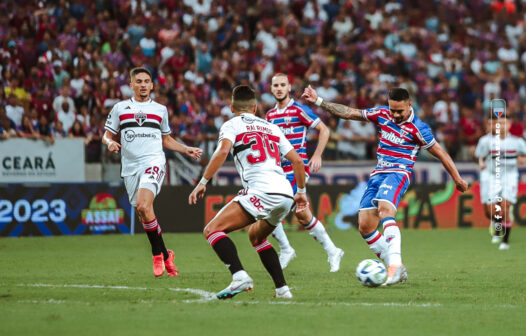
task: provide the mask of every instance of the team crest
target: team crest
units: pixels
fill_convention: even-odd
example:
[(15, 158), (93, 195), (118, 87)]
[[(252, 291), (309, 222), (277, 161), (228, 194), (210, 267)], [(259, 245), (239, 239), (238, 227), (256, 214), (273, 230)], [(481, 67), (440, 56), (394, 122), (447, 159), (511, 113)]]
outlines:
[(286, 124), (290, 124), (290, 123), (292, 119), (292, 117), (288, 116), (284, 118)]
[(134, 114), (134, 118), (141, 127), (145, 121), (147, 117), (148, 116), (144, 113), (140, 112)]
[(400, 132), (400, 137), (404, 137), (407, 133), (405, 130), (401, 129)]
[(504, 108), (500, 107), (498, 108), (494, 108), (493, 111), (494, 115), (498, 118), (501, 118), (504, 113)]

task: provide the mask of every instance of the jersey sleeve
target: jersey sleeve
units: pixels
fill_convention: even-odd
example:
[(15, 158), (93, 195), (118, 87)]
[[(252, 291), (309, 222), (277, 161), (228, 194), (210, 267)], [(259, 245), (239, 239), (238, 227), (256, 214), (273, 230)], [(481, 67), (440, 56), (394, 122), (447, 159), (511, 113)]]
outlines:
[(221, 126), (219, 134), (218, 143), (219, 145), (223, 139), (227, 139), (231, 141), (233, 145), (235, 142), (236, 137), (235, 130), (234, 126), (232, 122), (226, 122)]
[(382, 109), (386, 108), (384, 107), (379, 107), (375, 108), (371, 108), (362, 110), (362, 117), (367, 120), (377, 124), (378, 122), (378, 118), (382, 112)]
[(298, 116), (301, 122), (311, 128), (313, 128), (317, 126), (321, 121), (321, 119), (314, 113), (310, 107), (302, 105), (301, 107), (302, 108), (298, 110)]
[(526, 156), (526, 142), (523, 138), (519, 138), (518, 155), (521, 156)]
[(474, 156), (477, 158), (482, 158), (486, 157), (489, 153), (489, 151), (488, 142), (486, 137), (484, 137), (479, 140), (476, 146), (475, 153), (474, 151)]
[(417, 129), (417, 136), (416, 138), (419, 144), (422, 148), (423, 149), (428, 149), (433, 146), (436, 142), (436, 141), (429, 126), (425, 123), (421, 123)]
[(121, 104), (115, 104), (112, 109), (108, 115), (105, 125), (105, 129), (111, 132), (111, 133), (116, 134), (119, 132), (120, 127), (119, 110), (118, 112), (119, 106)]
[(166, 107), (163, 107), (164, 111), (163, 110), (163, 115), (161, 123), (161, 131), (162, 135), (168, 135), (172, 133), (168, 122), (168, 112)]

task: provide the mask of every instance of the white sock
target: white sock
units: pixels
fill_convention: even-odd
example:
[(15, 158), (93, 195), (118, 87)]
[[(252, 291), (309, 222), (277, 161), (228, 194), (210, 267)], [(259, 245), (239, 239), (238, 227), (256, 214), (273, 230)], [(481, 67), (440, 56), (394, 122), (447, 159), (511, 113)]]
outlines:
[(366, 235), (362, 235), (363, 238), (367, 243), (372, 251), (387, 265), (389, 265), (388, 250), (388, 245), (386, 241), (382, 235), (378, 230), (373, 231), (373, 232)]
[(387, 217), (383, 219), (379, 222), (383, 225), (384, 231), (384, 236), (386, 240), (388, 249), (388, 255), (389, 265), (397, 265), (402, 264), (401, 253), (401, 235), (400, 230), (394, 218), (392, 217)]
[(323, 247), (329, 256), (336, 248), (336, 247), (327, 233), (324, 226), (322, 222), (320, 222), (317, 218), (313, 216), (311, 220), (305, 227), (308, 230), (310, 235), (317, 241), (322, 244)]
[(272, 235), (277, 241), (279, 245), (280, 249), (280, 251), (292, 249), (292, 246), (291, 246), (287, 236), (286, 235), (281, 222), (280, 221), (272, 233)]
[(248, 273), (244, 270), (242, 270), (235, 272), (232, 276), (233, 280), (240, 280), (244, 278), (248, 277)]

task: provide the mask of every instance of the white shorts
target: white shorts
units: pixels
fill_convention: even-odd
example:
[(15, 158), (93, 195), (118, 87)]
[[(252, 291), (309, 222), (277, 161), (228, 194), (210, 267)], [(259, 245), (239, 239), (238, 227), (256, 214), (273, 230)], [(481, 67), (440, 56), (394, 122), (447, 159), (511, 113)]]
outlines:
[(130, 204), (135, 207), (138, 190), (142, 188), (150, 190), (154, 195), (154, 197), (158, 195), (161, 189), (164, 180), (165, 174), (165, 165), (156, 166), (144, 167), (139, 170), (133, 175), (123, 177), (125, 186), (129, 197)]
[(490, 175), (490, 180), (488, 190), (489, 200), (489, 204), (497, 202), (497, 198), (501, 197), (506, 200), (513, 204), (517, 203), (518, 183), (518, 173), (509, 173), (503, 172), (500, 177), (500, 184), (501, 188), (498, 187), (499, 183), (497, 183), (495, 175), (493, 174)]
[(294, 203), (292, 196), (284, 194), (273, 193), (266, 193), (260, 192), (256, 193), (249, 191), (246, 193), (240, 194), (233, 199), (233, 201), (238, 202), (243, 208), (245, 210), (257, 220), (265, 220), (271, 225), (275, 226), (286, 217), (291, 210)]

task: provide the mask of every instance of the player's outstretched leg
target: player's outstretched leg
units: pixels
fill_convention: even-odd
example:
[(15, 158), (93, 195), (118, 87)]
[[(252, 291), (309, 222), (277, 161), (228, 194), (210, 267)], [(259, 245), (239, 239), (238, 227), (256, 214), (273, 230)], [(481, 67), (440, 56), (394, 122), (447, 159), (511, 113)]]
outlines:
[(296, 214), (301, 224), (308, 230), (310, 235), (323, 246), (328, 256), (328, 261), (330, 265), (330, 272), (335, 272), (339, 271), (340, 267), (340, 263), (345, 251), (341, 249), (336, 247), (326, 231), (323, 223), (313, 216), (309, 209), (303, 212)]
[(380, 219), (378, 215), (378, 211), (375, 209), (365, 209), (359, 211), (359, 230), (362, 237), (365, 240), (369, 247), (376, 255), (379, 258), (383, 261), (385, 265), (389, 266), (388, 252), (388, 248), (387, 243), (384, 237), (377, 229)]
[(384, 285), (393, 285), (397, 283), (405, 281), (407, 278), (407, 271), (405, 267), (402, 263), (401, 254), (401, 235), (400, 230), (396, 222), (394, 217), (385, 217), (380, 222), (383, 226), (388, 248), (388, 258), (389, 262), (388, 271), (388, 277)]
[(500, 245), (499, 246), (499, 250), (508, 250), (510, 247), (509, 242), (509, 238), (512, 226), (512, 222), (509, 220), (508, 220), (503, 223), (503, 230), (502, 241)]
[(280, 248), (279, 261), (282, 269), (285, 269), (288, 265), (296, 256), (296, 252), (292, 247), (284, 230), (281, 221), (276, 227), (272, 233), (272, 236), (276, 239), (278, 243)]
[(273, 229), (273, 227), (265, 221), (261, 220), (251, 226), (249, 232), (249, 239), (259, 255), (261, 261), (274, 282), (276, 290), (275, 298), (291, 298), (293, 297), (291, 292), (285, 281), (284, 275), (280, 265), (278, 256), (275, 250), (266, 238)]
[(217, 294), (218, 299), (225, 299), (230, 298), (244, 291), (248, 291), (253, 289), (253, 279), (244, 271), (238, 256), (236, 247), (230, 238), (222, 231), (216, 231), (207, 235), (206, 239), (219, 257), (231, 272), (233, 279), (229, 286)]

